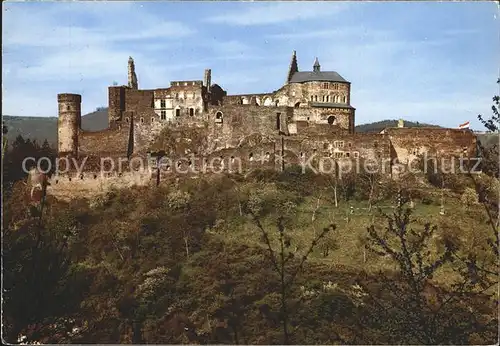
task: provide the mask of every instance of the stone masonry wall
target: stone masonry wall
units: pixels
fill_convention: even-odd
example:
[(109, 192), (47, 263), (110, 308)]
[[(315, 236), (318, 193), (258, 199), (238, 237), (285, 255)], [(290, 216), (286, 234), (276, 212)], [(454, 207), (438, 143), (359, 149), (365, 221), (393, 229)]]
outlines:
[(393, 157), (397, 157), (400, 163), (405, 163), (414, 159), (420, 155), (426, 153), (432, 156), (445, 157), (458, 157), (462, 156), (467, 157), (475, 157), (476, 147), (476, 138), (473, 132), (469, 130), (434, 128), (390, 128), (385, 130), (391, 141), (393, 153)]

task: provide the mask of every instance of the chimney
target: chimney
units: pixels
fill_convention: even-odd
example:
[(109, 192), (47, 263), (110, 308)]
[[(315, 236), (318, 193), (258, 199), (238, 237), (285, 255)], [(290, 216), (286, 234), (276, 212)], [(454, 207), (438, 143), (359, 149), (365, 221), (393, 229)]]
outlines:
[(204, 78), (204, 85), (206, 88), (208, 93), (210, 91), (211, 81), (211, 69), (205, 69)]

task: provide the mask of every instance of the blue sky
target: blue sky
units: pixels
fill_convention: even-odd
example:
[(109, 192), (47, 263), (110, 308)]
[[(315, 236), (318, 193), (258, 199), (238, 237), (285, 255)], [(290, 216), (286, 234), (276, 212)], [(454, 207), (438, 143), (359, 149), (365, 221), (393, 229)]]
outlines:
[(492, 95), (499, 93), (496, 81), (499, 75), (500, 47), (499, 7), (494, 2), (210, 2), (3, 2), (3, 70), (3, 114), (31, 116), (57, 116), (57, 93), (69, 92), (82, 94), (83, 114), (107, 104), (107, 87), (113, 83), (126, 84), (128, 56), (134, 57), (140, 88), (148, 89), (169, 86), (171, 80), (202, 79), (204, 68), (212, 68), (212, 81), (221, 85), (229, 94), (270, 92), (283, 86), (292, 51), (297, 50), (299, 70), (312, 70), (313, 58), (318, 57), (323, 70), (335, 70), (352, 83), (351, 103), (356, 109), (356, 124), (398, 118), (453, 127), (470, 119), (473, 128), (483, 129), (475, 117), (480, 113), (491, 115)]

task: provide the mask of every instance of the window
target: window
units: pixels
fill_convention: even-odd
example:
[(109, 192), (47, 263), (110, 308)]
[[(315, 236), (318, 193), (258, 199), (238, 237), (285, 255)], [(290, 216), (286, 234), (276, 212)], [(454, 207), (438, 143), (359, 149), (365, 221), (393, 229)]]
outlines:
[(328, 94), (326, 97), (326, 102), (329, 102), (330, 100), (330, 98)]
[(180, 110), (178, 107), (175, 111), (176, 117), (179, 117), (180, 115)]
[(154, 122), (155, 118), (153, 116), (151, 119), (151, 122)]
[(141, 117), (140, 120), (141, 123), (144, 123), (144, 118)]
[(328, 89), (329, 87), (329, 83), (323, 83), (323, 87), (324, 89)]
[(359, 156), (359, 152), (353, 152), (353, 154), (354, 158), (358, 158)]
[(333, 116), (329, 116), (327, 120), (329, 125), (330, 125), (334, 124), (335, 120), (335, 117)]
[(325, 142), (323, 146), (323, 149), (326, 150), (327, 150), (329, 146), (328, 142)]
[(348, 152), (345, 153), (345, 154), (348, 159), (350, 157), (350, 153)]
[(346, 103), (346, 96), (344, 96), (343, 99), (343, 103)]
[(281, 113), (277, 113), (276, 118), (276, 129), (279, 130), (281, 129)]
[(314, 96), (311, 95), (311, 102), (314, 101)]
[(161, 100), (160, 103), (160, 108), (166, 108), (166, 101), (165, 100)]
[(322, 97), (322, 102), (325, 102), (326, 98), (324, 94)]
[(318, 100), (318, 96), (316, 95), (314, 96), (316, 103)]
[(218, 123), (222, 123), (223, 121), (223, 113), (219, 111), (216, 113), (215, 122)]
[(252, 161), (253, 161), (253, 153), (250, 153), (249, 156), (249, 160)]
[(129, 122), (129, 118), (127, 116), (126, 119), (125, 119), (128, 124)]
[(194, 116), (194, 109), (192, 108), (189, 109), (189, 114), (190, 116)]
[(166, 120), (166, 111), (162, 110), (161, 113), (161, 120)]
[(71, 108), (68, 104), (66, 107), (67, 112), (68, 110), (69, 112)]
[(339, 148), (343, 148), (344, 146), (344, 141), (338, 141), (338, 146)]

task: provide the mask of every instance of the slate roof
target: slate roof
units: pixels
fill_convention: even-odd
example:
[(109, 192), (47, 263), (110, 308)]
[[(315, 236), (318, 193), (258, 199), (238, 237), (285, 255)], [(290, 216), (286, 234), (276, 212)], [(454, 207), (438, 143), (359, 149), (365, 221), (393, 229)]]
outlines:
[(312, 102), (309, 104), (313, 107), (332, 108), (345, 108), (354, 109), (354, 107), (344, 103), (324, 103), (316, 102)]
[(295, 72), (291, 78), (290, 83), (300, 83), (312, 81), (319, 81), (340, 82), (348, 82), (344, 78), (334, 71), (325, 71), (313, 72), (307, 71), (309, 72)]

